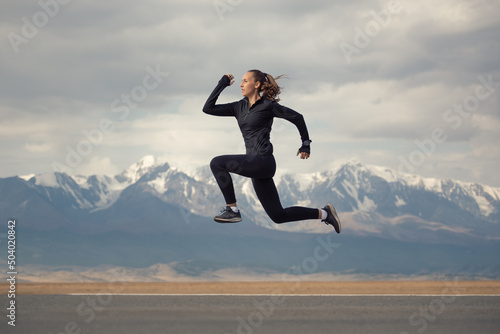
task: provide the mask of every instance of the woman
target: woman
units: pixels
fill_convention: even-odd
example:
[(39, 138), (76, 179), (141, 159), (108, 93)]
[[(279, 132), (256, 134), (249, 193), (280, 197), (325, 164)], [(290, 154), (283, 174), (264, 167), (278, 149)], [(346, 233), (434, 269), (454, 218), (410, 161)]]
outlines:
[(236, 118), (244, 139), (247, 154), (241, 155), (227, 155), (215, 157), (211, 162), (210, 167), (222, 192), (226, 202), (226, 209), (222, 211), (221, 215), (214, 217), (215, 221), (221, 223), (234, 223), (242, 221), (238, 208), (230, 172), (251, 178), (257, 196), (269, 217), (277, 224), (308, 219), (319, 219), (328, 225), (332, 225), (338, 234), (341, 229), (340, 221), (332, 204), (328, 204), (322, 209), (316, 209), (296, 206), (287, 208), (282, 207), (276, 187), (273, 180), (276, 169), (276, 164), (273, 154), (273, 147), (270, 141), (270, 134), (274, 117), (286, 119), (296, 125), (301, 135), (302, 145), (296, 154), (302, 159), (308, 159), (310, 155), (310, 140), (303, 116), (291, 109), (279, 104), (280, 88), (272, 76), (257, 70), (250, 70), (243, 76), (240, 86), (244, 98), (236, 102), (225, 104), (216, 104), (217, 99), (223, 90), (234, 83), (234, 75), (228, 74), (223, 76), (203, 107), (203, 113), (218, 116), (232, 116)]

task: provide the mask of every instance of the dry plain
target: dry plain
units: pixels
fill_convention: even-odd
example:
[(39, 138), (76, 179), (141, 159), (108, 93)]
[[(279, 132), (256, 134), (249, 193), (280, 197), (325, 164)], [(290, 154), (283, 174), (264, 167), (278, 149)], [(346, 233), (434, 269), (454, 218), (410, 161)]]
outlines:
[[(114, 294), (249, 294), (264, 295), (268, 294), (327, 295), (366, 295), (375, 294), (390, 295), (394, 294), (409, 295), (438, 295), (442, 294), (459, 295), (500, 295), (500, 281), (462, 281), (456, 280), (444, 281), (301, 281), (297, 279), (297, 281), (237, 282), (147, 282), (143, 283), (133, 282), (122, 282), (60, 283), (17, 283), (16, 293), (22, 295), (36, 295), (79, 294), (103, 294), (107, 293)], [(0, 284), (2, 291), (8, 291), (7, 284)]]

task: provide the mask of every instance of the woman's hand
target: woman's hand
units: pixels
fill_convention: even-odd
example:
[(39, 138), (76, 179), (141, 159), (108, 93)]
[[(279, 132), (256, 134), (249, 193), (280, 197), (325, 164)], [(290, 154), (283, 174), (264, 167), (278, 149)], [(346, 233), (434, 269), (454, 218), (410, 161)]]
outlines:
[(226, 74), (226, 76), (230, 79), (230, 83), (229, 86), (231, 86), (234, 82), (234, 77), (233, 75), (229, 73), (230, 74)]
[(300, 149), (297, 153), (297, 157), (300, 153), (300, 159), (308, 159), (310, 156), (310, 154), (305, 152), (300, 152)]
[(297, 157), (300, 153), (300, 159), (308, 159), (310, 156), (310, 145), (312, 141), (308, 139), (303, 142), (297, 153)]
[(308, 159), (310, 156), (310, 146), (306, 146), (304, 145), (300, 148), (299, 149), (297, 153), (297, 155), (298, 157), (300, 153), (300, 159)]

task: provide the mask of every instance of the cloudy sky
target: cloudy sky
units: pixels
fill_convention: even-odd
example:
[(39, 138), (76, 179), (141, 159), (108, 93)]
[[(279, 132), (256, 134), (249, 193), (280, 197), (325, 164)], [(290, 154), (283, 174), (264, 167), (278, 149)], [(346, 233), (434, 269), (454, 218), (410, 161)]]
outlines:
[(65, 170), (77, 174), (116, 174), (146, 155), (153, 155), (187, 171), (208, 164), (212, 156), (244, 152), (241, 135), (234, 119), (209, 116), (202, 113), (202, 105), (223, 73), (233, 73), (238, 81), (222, 93), (219, 103), (240, 100), (239, 79), (248, 69), (257, 68), (274, 75), (286, 74), (281, 103), (303, 114), (313, 141), (311, 159), (303, 162), (294, 156), (300, 144), (299, 134), (292, 124), (276, 119), (271, 137), (280, 170), (301, 173), (326, 170), (351, 159), (430, 177), (445, 177), (500, 186), (500, 38), (500, 0), (380, 1), (191, 0), (98, 1), (94, 0), (25, 0), (2, 2), (1, 21), (0, 86), (0, 177)]

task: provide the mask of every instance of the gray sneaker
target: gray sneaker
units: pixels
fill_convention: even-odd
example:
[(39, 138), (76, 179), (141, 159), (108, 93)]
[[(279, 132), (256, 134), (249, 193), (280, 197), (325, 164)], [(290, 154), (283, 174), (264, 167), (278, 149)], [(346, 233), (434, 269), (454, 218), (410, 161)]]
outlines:
[(327, 212), (327, 218), (323, 220), (322, 220), (325, 224), (330, 225), (332, 225), (337, 233), (340, 233), (341, 229), (341, 225), (340, 220), (337, 214), (335, 209), (332, 204), (328, 203), (323, 209)]
[(214, 220), (219, 223), (234, 223), (241, 222), (242, 220), (241, 215), (239, 211), (236, 213), (228, 206), (226, 206), (226, 208), (222, 210), (221, 211), (221, 215), (216, 216), (215, 215)]

